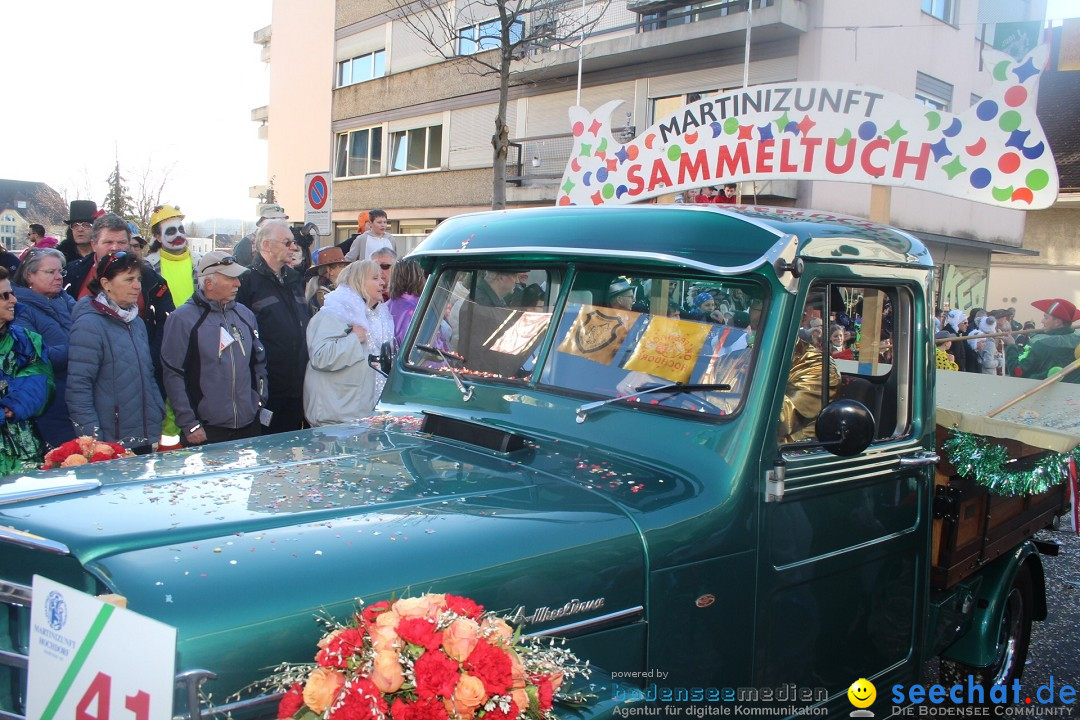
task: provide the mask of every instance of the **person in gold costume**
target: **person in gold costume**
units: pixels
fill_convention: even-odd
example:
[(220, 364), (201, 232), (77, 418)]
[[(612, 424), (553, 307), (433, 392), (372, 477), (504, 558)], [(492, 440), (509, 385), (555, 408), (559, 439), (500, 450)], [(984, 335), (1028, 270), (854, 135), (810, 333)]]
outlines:
[[(822, 399), (822, 374), (825, 364), (821, 349), (815, 345), (801, 339), (797, 341), (796, 354), (789, 376), (782, 407), (779, 425), (780, 443), (791, 443), (815, 438), (816, 418), (823, 406)], [(828, 363), (830, 397), (840, 387), (841, 377), (834, 363)]]

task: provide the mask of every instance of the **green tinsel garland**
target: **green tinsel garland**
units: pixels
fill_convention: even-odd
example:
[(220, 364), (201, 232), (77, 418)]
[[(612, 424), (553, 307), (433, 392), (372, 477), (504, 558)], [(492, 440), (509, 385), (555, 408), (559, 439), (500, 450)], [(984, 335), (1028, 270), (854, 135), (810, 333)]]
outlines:
[(1005, 469), (1009, 457), (1004, 447), (991, 444), (979, 436), (954, 430), (952, 435), (944, 444), (948, 459), (960, 475), (971, 477), (977, 482), (996, 494), (1004, 496), (1024, 496), (1042, 493), (1066, 480), (1069, 472), (1069, 460), (1073, 459), (1080, 466), (1080, 446), (1067, 453), (1054, 453), (1036, 462), (1035, 467), (1026, 471), (1009, 471)]

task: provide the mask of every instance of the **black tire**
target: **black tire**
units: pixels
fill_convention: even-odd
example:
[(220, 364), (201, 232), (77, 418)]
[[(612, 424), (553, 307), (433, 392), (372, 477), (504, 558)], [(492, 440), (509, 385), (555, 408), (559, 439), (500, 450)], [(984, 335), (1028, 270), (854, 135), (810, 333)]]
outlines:
[(1006, 598), (1000, 625), (997, 646), (997, 656), (994, 663), (984, 667), (973, 666), (942, 658), (940, 665), (940, 681), (942, 685), (966, 684), (968, 676), (972, 676), (975, 682), (987, 689), (996, 684), (1011, 684), (1014, 679), (1019, 680), (1023, 672), (1029, 647), (1033, 610), (1033, 593), (1031, 576), (1027, 568), (1021, 567)]

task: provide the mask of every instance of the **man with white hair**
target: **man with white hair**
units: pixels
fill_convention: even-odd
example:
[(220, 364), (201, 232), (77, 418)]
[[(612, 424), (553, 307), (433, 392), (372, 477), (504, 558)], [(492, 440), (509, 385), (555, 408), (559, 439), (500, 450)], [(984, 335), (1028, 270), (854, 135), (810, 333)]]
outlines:
[(236, 300), (251, 309), (255, 315), (266, 354), (269, 391), (265, 407), (270, 416), (264, 423), (272, 434), (302, 429), (304, 420), (302, 398), (304, 377), (308, 359), (306, 335), (310, 314), (304, 295), (302, 274), (287, 265), (298, 245), (291, 230), (283, 219), (267, 220), (260, 226), (255, 237), (255, 256), (250, 272), (242, 276)]
[(236, 302), (241, 277), (247, 270), (225, 251), (216, 250), (202, 256), (196, 266), (197, 287), (189, 299), (172, 313), (166, 322), (161, 354), (166, 392), (174, 410), (184, 446), (252, 437), (260, 434), (259, 413), (267, 397), (266, 355), (258, 334), (255, 316), (250, 309)]

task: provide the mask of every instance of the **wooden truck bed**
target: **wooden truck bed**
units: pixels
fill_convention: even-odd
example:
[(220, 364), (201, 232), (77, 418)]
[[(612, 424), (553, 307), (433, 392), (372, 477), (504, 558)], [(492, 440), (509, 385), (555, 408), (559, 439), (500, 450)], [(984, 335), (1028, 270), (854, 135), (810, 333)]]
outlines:
[(1067, 512), (1069, 499), (1064, 482), (1041, 494), (1025, 497), (1007, 497), (993, 494), (972, 479), (958, 475), (955, 468), (947, 461), (943, 445), (954, 429), (979, 435), (1007, 449), (1010, 458), (1016, 461), (1009, 469), (1025, 470), (1050, 452), (1067, 452), (1080, 443), (1080, 386), (1058, 383), (993, 418), (985, 417), (991, 410), (1036, 385), (1036, 381), (945, 371), (937, 373), (938, 389), (937, 449), (942, 458), (936, 469), (935, 483), (931, 583), (935, 590), (949, 588), (1053, 522), (1054, 518)]

